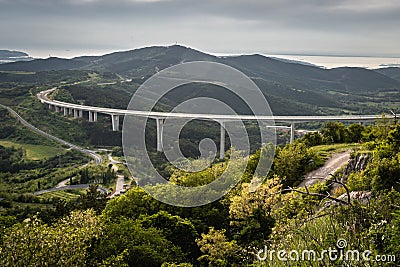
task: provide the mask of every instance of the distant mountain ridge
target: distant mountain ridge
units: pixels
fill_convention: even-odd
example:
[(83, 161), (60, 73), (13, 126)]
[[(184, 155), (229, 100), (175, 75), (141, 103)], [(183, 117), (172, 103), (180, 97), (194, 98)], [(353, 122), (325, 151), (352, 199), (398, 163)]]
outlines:
[[(388, 99), (392, 102), (400, 102), (400, 68), (391, 68), (372, 70), (346, 67), (331, 69), (326, 69), (315, 66), (271, 58), (259, 54), (221, 57), (211, 55), (186, 47), (175, 45), (166, 47), (158, 46), (142, 48), (129, 51), (111, 53), (101, 56), (86, 56), (69, 59), (53, 58), (33, 60), (28, 62), (17, 62), (0, 65), (0, 70), (29, 71), (78, 70), (86, 70), (116, 73), (132, 80), (142, 82), (160, 70), (179, 63), (194, 61), (213, 61), (229, 65), (241, 71), (250, 77), (260, 88), (269, 101), (275, 114), (293, 114), (304, 115), (334, 113), (347, 113), (378, 112), (383, 111), (379, 104)], [(180, 101), (179, 96), (175, 95), (171, 102)], [(190, 95), (197, 95), (201, 93), (193, 91)]]
[(4, 50), (0, 50), (0, 63), (5, 63), (21, 61), (28, 61), (33, 60), (27, 53), (18, 51)]

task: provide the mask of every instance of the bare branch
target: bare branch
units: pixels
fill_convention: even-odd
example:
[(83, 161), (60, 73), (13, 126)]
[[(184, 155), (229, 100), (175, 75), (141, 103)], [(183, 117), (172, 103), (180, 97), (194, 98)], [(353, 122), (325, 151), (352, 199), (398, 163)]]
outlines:
[(330, 175), (334, 178), (334, 182), (338, 184), (343, 186), (345, 188), (347, 196), (347, 200), (349, 201), (347, 201), (350, 205), (351, 201), (350, 192), (347, 186), (343, 183), (339, 181), (335, 175), (330, 173), (329, 175)]
[(288, 189), (284, 189), (281, 191), (279, 192), (296, 192), (302, 194), (313, 196), (315, 196), (327, 198), (336, 202), (338, 202), (346, 205), (350, 205), (350, 202), (347, 202), (343, 200), (336, 198), (335, 198), (328, 194), (329, 195), (319, 193), (315, 193), (307, 192), (300, 190), (289, 187)]

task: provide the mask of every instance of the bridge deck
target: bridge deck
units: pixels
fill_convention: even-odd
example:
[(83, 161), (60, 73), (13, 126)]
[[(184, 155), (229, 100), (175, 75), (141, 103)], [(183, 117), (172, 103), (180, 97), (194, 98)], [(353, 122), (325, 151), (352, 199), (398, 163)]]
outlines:
[[(154, 118), (188, 118), (204, 120), (229, 121), (246, 120), (250, 120), (282, 122), (292, 123), (301, 122), (324, 121), (355, 121), (359, 122), (364, 121), (373, 121), (382, 118), (382, 115), (347, 115), (337, 116), (333, 115), (319, 116), (268, 116), (246, 115), (235, 115), (213, 114), (178, 113), (162, 112), (154, 112), (135, 110), (127, 110), (108, 108), (89, 106), (82, 105), (63, 102), (50, 99), (46, 96), (57, 88), (53, 88), (36, 94), (42, 103), (50, 104), (51, 105), (79, 110), (88, 111), (112, 115), (129, 115)], [(386, 115), (386, 118), (394, 118), (396, 115)]]

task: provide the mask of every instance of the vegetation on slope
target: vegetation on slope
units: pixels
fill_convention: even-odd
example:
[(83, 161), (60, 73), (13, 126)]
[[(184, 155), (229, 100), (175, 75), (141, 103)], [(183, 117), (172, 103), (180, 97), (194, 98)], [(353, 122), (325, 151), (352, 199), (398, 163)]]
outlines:
[[(344, 187), (333, 189), (332, 180), (318, 183), (308, 188), (289, 189), (309, 170), (306, 163), (311, 158), (318, 160), (319, 151), (331, 151), (336, 138), (340, 136), (350, 143), (354, 126), (345, 127), (346, 136), (339, 135), (342, 131), (342, 124), (326, 125), (317, 138), (308, 136), (278, 150), (271, 172), (261, 187), (253, 193), (248, 192), (247, 174), (251, 176), (255, 164), (249, 164), (246, 175), (236, 188), (220, 200), (204, 206), (192, 208), (182, 208), (166, 205), (157, 201), (140, 188), (134, 187), (122, 196), (107, 201), (92, 187), (86, 195), (68, 202), (62, 201), (56, 204), (53, 209), (31, 216), (29, 220), (15, 223), (15, 217), (1, 216), (2, 234), (0, 239), (3, 265), (11, 262), (16, 266), (44, 263), (62, 264), (67, 261), (69, 265), (84, 264), (90, 266), (104, 266), (112, 263), (116, 266), (282, 266), (287, 266), (276, 255), (263, 261), (257, 259), (257, 253), (267, 247), (269, 251), (314, 250), (319, 260), (307, 259), (297, 260), (295, 253), (285, 255), (296, 266), (336, 266), (341, 265), (364, 266), (369, 263), (363, 258), (356, 260), (345, 257), (334, 259), (322, 254), (324, 249), (337, 249), (337, 240), (346, 240), (346, 250), (371, 251), (371, 255), (386, 255), (387, 263), (381, 262), (381, 266), (392, 266), (400, 256), (399, 246), (400, 196), (398, 162), (400, 155), (400, 127), (389, 123), (381, 123), (376, 126), (361, 127), (362, 149), (355, 151), (372, 151), (373, 157), (365, 169), (354, 172)], [(171, 178), (177, 182), (192, 185), (201, 184), (207, 175), (211, 178), (222, 170), (219, 162), (204, 172), (187, 176), (175, 172)], [(346, 192), (346, 188), (352, 190), (365, 190), (356, 194), (370, 194), (368, 199), (351, 198), (350, 202), (338, 195)], [(331, 144), (325, 146), (310, 144), (310, 139)], [(68, 239), (68, 233), (74, 232), (76, 240)], [(251, 162), (257, 162), (257, 154), (253, 154)], [(82, 242), (82, 246), (76, 246), (76, 242)], [(339, 149), (347, 145), (340, 144)]]

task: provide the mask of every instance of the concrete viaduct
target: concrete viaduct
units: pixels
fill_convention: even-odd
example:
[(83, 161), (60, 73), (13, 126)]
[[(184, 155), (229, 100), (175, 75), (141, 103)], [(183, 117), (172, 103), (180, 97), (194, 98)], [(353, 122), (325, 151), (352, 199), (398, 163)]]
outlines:
[[(75, 119), (84, 117), (84, 112), (87, 114), (89, 122), (96, 122), (98, 118), (98, 113), (109, 115), (111, 117), (112, 131), (118, 131), (120, 127), (119, 120), (121, 116), (130, 115), (146, 117), (156, 120), (157, 128), (157, 151), (163, 152), (163, 125), (166, 118), (187, 118), (203, 120), (212, 120), (220, 123), (220, 158), (223, 159), (225, 152), (225, 122), (239, 120), (249, 121), (254, 120), (267, 121), (271, 121), (290, 124), (290, 127), (286, 126), (269, 126), (269, 127), (290, 129), (291, 134), (290, 141), (293, 144), (295, 132), (295, 123), (310, 122), (325, 122), (330, 121), (353, 122), (368, 122), (375, 121), (383, 117), (380, 115), (368, 115), (322, 116), (266, 116), (244, 115), (230, 115), (208, 114), (171, 113), (128, 110), (106, 108), (67, 103), (49, 99), (48, 95), (58, 88), (53, 88), (41, 92), (37, 94), (38, 99), (44, 104), (48, 105), (49, 109), (53, 109), (57, 112), (63, 112), (63, 116), (73, 116)], [(399, 115), (387, 115), (387, 118), (395, 118)]]

